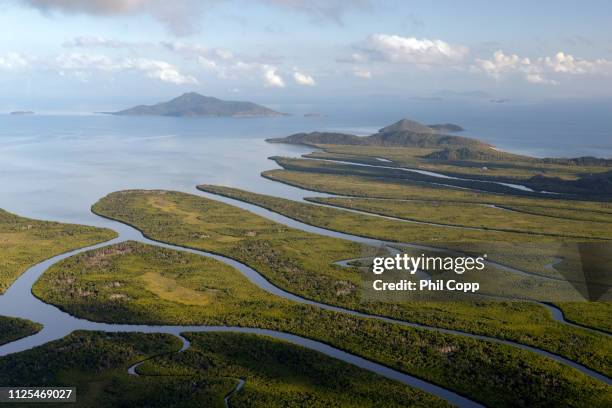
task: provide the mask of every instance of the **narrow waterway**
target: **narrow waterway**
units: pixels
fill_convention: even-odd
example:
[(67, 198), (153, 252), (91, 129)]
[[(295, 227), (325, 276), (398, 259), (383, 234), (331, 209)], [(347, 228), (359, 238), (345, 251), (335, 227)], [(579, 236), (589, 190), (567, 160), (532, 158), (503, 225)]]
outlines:
[(184, 341), (184, 351), (189, 345), (180, 333), (195, 332), (224, 332), (258, 334), (293, 343), (319, 352), (381, 375), (387, 378), (401, 382), (437, 396), (459, 407), (482, 407), (478, 403), (447, 389), (336, 348), (318, 341), (288, 333), (265, 329), (241, 327), (219, 326), (187, 326), (120, 324), (100, 323), (74, 317), (54, 306), (45, 303), (32, 295), (31, 287), (46, 270), (60, 261), (83, 252), (131, 240), (214, 258), (240, 270), (251, 281), (268, 292), (297, 302), (314, 305), (329, 310), (365, 317), (370, 317), (364, 314), (311, 301), (287, 292), (273, 285), (251, 268), (234, 260), (218, 255), (205, 252), (157, 242), (146, 238), (137, 230), (124, 224), (116, 223), (115, 230), (119, 233), (119, 237), (110, 241), (66, 253), (42, 262), (27, 270), (0, 298), (0, 313), (5, 316), (27, 319), (40, 323), (45, 327), (37, 334), (0, 346), (0, 356), (21, 352), (63, 338), (72, 332), (78, 330), (114, 332), (163, 333), (175, 335)]
[[(275, 286), (253, 269), (235, 260), (218, 255), (150, 240), (135, 229), (122, 223), (96, 218), (96, 225), (109, 227), (118, 232), (119, 237), (108, 242), (69, 252), (40, 263), (29, 269), (0, 298), (0, 314), (28, 319), (42, 324), (44, 328), (38, 334), (0, 346), (0, 356), (27, 350), (64, 337), (75, 330), (119, 332), (166, 333), (177, 336), (183, 340), (183, 351), (190, 346), (181, 334), (185, 332), (227, 332), (260, 334), (288, 341), (320, 352), (387, 377), (415, 387), (440, 397), (459, 407), (475, 407), (479, 404), (452, 391), (314, 340), (282, 332), (255, 328), (210, 326), (137, 325), (100, 323), (74, 317), (34, 297), (31, 292), (32, 286), (49, 267), (64, 259), (82, 252), (130, 240), (210, 257), (225, 263), (239, 270), (252, 282), (269, 293), (297, 302), (336, 312), (349, 314), (363, 318), (374, 319), (396, 324), (503, 344), (533, 352), (574, 368), (591, 377), (608, 384), (612, 383), (609, 378), (582, 365), (549, 352), (514, 342), (455, 330), (445, 329), (401, 321), (380, 316), (376, 316), (312, 301), (293, 294)], [(228, 198), (199, 191), (200, 195), (243, 208), (277, 222), (309, 232), (338, 238), (373, 246), (410, 245), (361, 237), (308, 225), (260, 207)], [(294, 199), (303, 200), (305, 190), (285, 185), (279, 189)], [(554, 319), (563, 324), (567, 324), (560, 310), (551, 305), (543, 305), (550, 310)], [(527, 273), (517, 269), (489, 261), (489, 263), (515, 273)], [(413, 245), (413, 247), (434, 250), (441, 248)], [(131, 369), (135, 372), (135, 365)]]

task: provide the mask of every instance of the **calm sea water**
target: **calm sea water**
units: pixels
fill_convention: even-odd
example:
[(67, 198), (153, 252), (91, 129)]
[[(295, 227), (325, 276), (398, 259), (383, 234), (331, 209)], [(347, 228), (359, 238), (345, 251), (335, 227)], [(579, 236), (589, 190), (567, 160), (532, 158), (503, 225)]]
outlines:
[[(612, 129), (610, 104), (595, 104), (574, 106), (561, 103), (541, 106), (481, 103), (457, 103), (434, 101), (414, 101), (381, 109), (377, 104), (354, 106), (344, 111), (318, 106), (317, 111), (325, 113), (324, 117), (306, 118), (299, 115), (282, 118), (204, 118), (118, 117), (99, 115), (75, 116), (18, 116), (0, 115), (0, 207), (19, 214), (38, 218), (100, 225), (100, 220), (89, 212), (90, 206), (105, 194), (117, 190), (135, 188), (150, 188), (170, 189), (192, 192), (196, 184), (206, 183), (227, 185), (270, 194), (292, 197), (294, 190), (261, 178), (258, 173), (277, 166), (268, 157), (274, 155), (296, 156), (312, 150), (305, 147), (266, 143), (263, 138), (283, 136), (300, 131), (329, 130), (368, 134), (405, 116), (427, 123), (440, 122), (456, 122), (467, 129), (466, 135), (477, 137), (510, 151), (546, 156), (568, 156), (591, 155), (612, 158)], [(301, 107), (312, 112), (312, 107)]]

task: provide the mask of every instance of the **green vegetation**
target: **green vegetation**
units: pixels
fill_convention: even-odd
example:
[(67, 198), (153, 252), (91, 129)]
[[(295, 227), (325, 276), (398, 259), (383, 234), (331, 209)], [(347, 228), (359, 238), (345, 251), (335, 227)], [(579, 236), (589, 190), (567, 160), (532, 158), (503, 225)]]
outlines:
[(612, 321), (609, 316), (612, 316), (612, 302), (565, 302), (557, 304), (562, 310), (567, 320), (569, 320), (584, 325), (597, 328), (612, 333)]
[[(122, 407), (224, 407), (224, 397), (236, 388), (239, 377), (246, 380), (245, 386), (231, 398), (232, 406), (251, 407), (322, 406), (421, 407), (448, 406), (442, 401), (429, 395), (312, 351), (286, 343), (259, 336), (224, 333), (202, 333), (188, 334), (192, 347), (183, 353), (175, 353), (181, 347), (174, 336), (159, 334), (111, 334), (96, 332), (77, 332), (65, 338), (38, 348), (0, 359), (0, 385), (41, 386), (77, 386), (77, 406)], [(127, 375), (128, 366), (148, 358), (137, 370), (140, 376)]]
[[(480, 255), (487, 253), (490, 259), (542, 275), (559, 276), (558, 272), (545, 267), (554, 261), (559, 254), (559, 238), (518, 233), (486, 230), (474, 230), (427, 224), (403, 222), (326, 207), (258, 194), (230, 188), (206, 185), (198, 187), (206, 191), (255, 204), (311, 225), (371, 238), (406, 243), (413, 243), (457, 250)], [(550, 288), (542, 288), (546, 293)], [(534, 246), (532, 242), (539, 242)]]
[(29, 267), (48, 258), (70, 250), (109, 240), (117, 235), (111, 230), (85, 226), (42, 221), (25, 218), (0, 210), (0, 295), (6, 290), (16, 278)]
[(264, 274), (274, 284), (301, 293), (307, 293), (311, 298), (322, 301), (344, 292), (354, 298), (357, 287), (350, 283), (360, 276), (358, 272), (331, 265), (332, 261), (359, 257), (364, 251), (359, 244), (307, 233), (287, 227), (232, 206), (193, 195), (163, 191), (129, 191), (110, 194), (94, 205), (93, 212), (126, 222), (140, 228), (151, 238), (226, 255), (245, 263)]
[[(186, 253), (130, 242), (80, 254), (59, 263), (49, 270), (34, 287), (34, 294), (74, 314), (96, 320), (138, 323), (231, 325), (274, 329), (312, 338), (458, 391), (492, 406), (518, 405), (531, 406), (545, 403), (553, 394), (557, 402), (570, 406), (579, 406), (583, 403), (603, 407), (611, 397), (606, 386), (556, 362), (513, 347), (332, 312), (306, 305), (296, 304), (269, 294), (255, 286), (237, 271), (212, 260)], [(525, 327), (542, 328), (540, 335), (527, 331), (525, 337), (546, 338), (565, 329), (548, 321), (542, 310), (523, 304), (447, 304), (449, 313), (439, 313), (435, 318), (475, 315), (468, 320), (482, 325), (487, 320), (499, 319), (502, 327), (524, 318), (528, 312), (539, 312), (539, 319), (525, 323)], [(601, 336), (578, 330), (568, 330), (566, 353), (577, 348), (581, 354), (593, 356), (602, 347), (601, 363), (609, 367), (605, 356), (610, 354), (609, 341)], [(230, 375), (241, 377), (246, 368), (265, 376), (268, 371), (257, 365), (259, 360), (251, 357), (249, 365)], [(197, 302), (182, 298), (168, 299), (168, 293), (193, 293)], [(170, 372), (183, 375), (192, 373), (169, 363), (162, 365)], [(301, 361), (266, 351), (273, 358), (282, 361)], [(192, 367), (217, 367), (223, 363), (214, 360), (214, 364), (193, 363)], [(147, 364), (141, 368), (143, 373), (161, 374)], [(412, 390), (406, 397), (422, 400), (421, 394)], [(182, 228), (172, 228), (161, 219), (157, 219), (173, 234)], [(193, 361), (189, 354), (172, 357), (182, 361)], [(267, 390), (257, 381), (253, 385), (261, 394)], [(160, 281), (159, 276), (163, 278), (164, 289), (149, 284)], [(477, 316), (477, 309), (487, 314), (486, 318)], [(276, 387), (271, 383), (270, 387), (285, 392), (286, 387)], [(199, 302), (203, 298), (210, 300), (204, 307)], [(235, 355), (231, 348), (223, 347), (229, 355)], [(423, 309), (415, 304), (414, 313)], [(200, 347), (208, 348), (206, 339)], [(517, 402), (516, 394), (525, 398)], [(230, 359), (223, 357), (225, 367)], [(324, 370), (323, 365), (317, 364), (318, 370)], [(366, 394), (372, 391), (368, 388), (361, 392)]]
[[(136, 226), (154, 239), (219, 253), (235, 258), (257, 270), (276, 285), (308, 298), (353, 309), (441, 327), (453, 328), (515, 340), (547, 349), (603, 371), (609, 370), (612, 345), (605, 336), (566, 326), (553, 321), (545, 309), (535, 304), (512, 302), (414, 302), (392, 303), (365, 299), (359, 289), (363, 283), (361, 272), (354, 268), (342, 268), (333, 264), (336, 260), (362, 257), (365, 253), (347, 249), (356, 248), (355, 244), (291, 229), (245, 211), (217, 201), (177, 192), (139, 190), (114, 193), (104, 198), (93, 207), (95, 212)], [(46, 284), (50, 287), (57, 286), (59, 282), (51, 280)], [(60, 304), (67, 306), (72, 302), (68, 299)], [(347, 342), (341, 341), (337, 344), (343, 348)], [(320, 208), (310, 204), (303, 205)], [(271, 200), (275, 198), (262, 196)]]
[[(423, 203), (423, 212), (429, 207), (441, 203), (447, 205), (454, 204), (495, 205), (516, 211), (519, 217), (521, 213), (547, 216), (553, 224), (546, 224), (553, 230), (557, 229), (556, 222), (562, 224), (570, 220), (590, 221), (583, 224), (594, 226), (598, 229), (605, 228), (608, 223), (612, 222), (612, 203), (518, 197), (436, 187), (390, 179), (349, 175), (335, 175), (319, 173), (316, 178), (309, 172), (278, 170), (263, 172), (264, 177), (301, 188), (328, 193), (359, 197), (390, 199), (417, 200)], [(540, 274), (557, 274), (546, 266), (554, 263), (554, 257), (558, 255), (555, 245), (536, 245), (516, 243), (503, 244), (501, 240), (496, 246), (507, 250), (496, 252), (497, 259), (501, 262)], [(569, 319), (581, 324), (610, 331), (610, 303), (574, 303), (556, 302)], [(509, 212), (506, 216), (513, 217), (515, 222), (508, 222), (508, 226), (516, 226), (517, 219)], [(439, 219), (446, 214), (433, 213), (428, 214)], [(572, 265), (560, 264), (557, 268), (571, 269)], [(461, 245), (465, 251), (470, 245), (465, 242)], [(350, 229), (343, 230), (354, 233), (360, 230)], [(536, 237), (524, 237), (525, 241), (532, 240)], [(583, 230), (583, 226), (578, 226), (577, 231)], [(390, 237), (386, 235), (379, 238)]]
[(0, 345), (6, 344), (21, 338), (29, 336), (34, 334), (42, 329), (42, 326), (36, 323), (27, 320), (0, 316)]
[(139, 368), (140, 373), (146, 375), (163, 375), (170, 372), (185, 376), (211, 378), (240, 378), (246, 381), (241, 391), (231, 397), (231, 406), (250, 407), (384, 407), (427, 407), (448, 406), (445, 402), (425, 393), (376, 375), (343, 362), (304, 348), (262, 336), (225, 333), (192, 333), (187, 335), (192, 347), (184, 353), (168, 355), (149, 361)]
[[(307, 157), (347, 161), (379, 165), (405, 167), (422, 169), (460, 177), (481, 177), (493, 180), (498, 179), (505, 179), (516, 182), (525, 181), (536, 175), (544, 175), (550, 177), (558, 177), (564, 180), (577, 180), (582, 175), (610, 171), (610, 164), (595, 161), (583, 163), (550, 159), (540, 160), (524, 156), (514, 155), (489, 148), (478, 150), (469, 150), (467, 155), (461, 155), (462, 151), (457, 149), (443, 149), (415, 147), (353, 146), (334, 144), (317, 145), (325, 150), (307, 154)], [(375, 158), (385, 158), (391, 162), (381, 162)]]
[[(65, 338), (34, 349), (0, 358), (0, 386), (42, 386), (77, 387), (77, 405), (87, 407), (153, 407), (212, 406), (222, 407), (223, 396), (234, 387), (234, 379), (214, 378), (209, 381), (193, 381), (189, 378), (171, 377), (136, 377), (128, 375), (127, 368), (137, 362), (160, 354), (176, 352), (180, 347), (180, 341), (174, 336), (157, 334), (120, 334), (81, 332), (75, 332)], [(45, 406), (65, 406), (66, 404), (52, 404), (46, 403)], [(24, 404), (2, 404), (17, 407)]]
[[(284, 138), (270, 139), (269, 142), (311, 145), (325, 150), (311, 154), (310, 157), (349, 161), (361, 163), (380, 164), (380, 158), (386, 160), (388, 166), (410, 167), (437, 171), (453, 176), (468, 176), (473, 179), (506, 182), (520, 182), (538, 191), (552, 191), (560, 193), (609, 199), (612, 194), (612, 160), (584, 157), (569, 159), (542, 159), (504, 152), (476, 139), (442, 134), (435, 129), (410, 120), (404, 119), (380, 130), (376, 133), (366, 137), (345, 134), (321, 132), (299, 133)], [(480, 186), (482, 190), (504, 192), (500, 185), (484, 184), (446, 179), (448, 184), (464, 187)], [(432, 177), (411, 175), (412, 180), (433, 182)], [(515, 191), (506, 191), (511, 194), (532, 195)]]
[(583, 238), (587, 239), (600, 238), (608, 240), (612, 239), (612, 229), (609, 224), (600, 222), (581, 220), (582, 221), (562, 219), (513, 211), (481, 204), (463, 203), (452, 203), (440, 201), (434, 201), (375, 199), (369, 199), (333, 197), (334, 198), (311, 198), (309, 201), (345, 208), (354, 209), (371, 213), (385, 215), (404, 219), (458, 226), (474, 227), (490, 230), (513, 232), (519, 232), (532, 235), (554, 235), (560, 238)]
[(91, 320), (124, 323), (175, 324), (218, 324), (255, 325), (258, 318), (276, 320), (286, 312), (281, 309), (288, 306), (288, 302), (270, 295), (249, 282), (240, 272), (214, 259), (132, 242), (126, 242), (77, 255), (62, 261), (48, 270), (33, 287), (33, 293), (38, 297), (71, 313)]
[[(507, 207), (527, 207), (546, 212), (553, 211), (569, 211), (571, 218), (583, 214), (584, 220), (599, 221), (603, 216), (607, 221), (612, 221), (612, 202), (595, 202), (546, 198), (517, 197), (513, 196), (456, 189), (442, 187), (393, 178), (370, 176), (363, 176), (349, 173), (345, 174), (327, 174), (317, 171), (318, 163), (310, 160), (291, 159), (291, 164), (297, 169), (292, 171), (284, 170), (273, 170), (262, 173), (264, 177), (301, 188), (326, 193), (360, 197), (431, 201), (489, 204)], [(311, 170), (317, 172), (317, 176), (313, 177)], [(558, 212), (550, 215), (559, 215)]]

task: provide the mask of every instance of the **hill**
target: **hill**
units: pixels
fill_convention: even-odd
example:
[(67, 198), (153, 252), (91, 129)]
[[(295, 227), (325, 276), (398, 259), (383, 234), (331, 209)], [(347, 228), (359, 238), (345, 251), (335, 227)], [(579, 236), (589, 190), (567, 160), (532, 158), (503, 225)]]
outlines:
[(408, 119), (403, 119), (379, 130), (376, 134), (364, 137), (340, 133), (324, 132), (300, 133), (283, 138), (268, 139), (269, 142), (312, 145), (323, 144), (355, 145), (390, 146), (413, 147), (441, 147), (454, 146), (488, 147), (488, 145), (475, 139), (464, 137), (446, 135), (433, 128)]
[(162, 116), (185, 117), (211, 116), (216, 117), (258, 117), (265, 116), (269, 117), (280, 116), (284, 116), (284, 114), (251, 102), (237, 101), (227, 101), (212, 97), (205, 96), (191, 91), (169, 101), (160, 103), (153, 105), (141, 105), (117, 112), (105, 112), (113, 115), (146, 116)]
[(466, 130), (462, 127), (456, 124), (448, 123), (444, 123), (442, 124), (438, 124), (428, 125), (428, 127), (442, 133), (448, 133), (461, 132)]

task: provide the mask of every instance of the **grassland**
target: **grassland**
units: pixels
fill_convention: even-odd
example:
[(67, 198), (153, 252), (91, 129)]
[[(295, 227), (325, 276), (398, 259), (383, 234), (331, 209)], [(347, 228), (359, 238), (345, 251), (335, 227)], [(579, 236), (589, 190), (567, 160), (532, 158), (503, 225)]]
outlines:
[[(598, 165), (573, 165), (544, 161), (524, 156), (511, 155), (491, 149), (491, 154), (496, 159), (482, 160), (433, 160), (424, 158), (441, 149), (410, 147), (327, 145), (321, 145), (322, 151), (318, 151), (308, 155), (308, 157), (357, 162), (393, 166), (417, 168), (462, 177), (478, 177), (492, 179), (512, 180), (516, 182), (527, 180), (536, 175), (544, 175), (548, 177), (558, 177), (564, 180), (576, 180), (582, 175), (610, 171), (609, 167)], [(375, 157), (389, 159), (392, 163), (383, 163), (376, 161)]]
[(0, 345), (6, 344), (21, 338), (29, 336), (41, 330), (42, 326), (36, 323), (27, 320), (0, 316)]
[[(439, 225), (429, 225), (425, 223), (410, 223), (350, 212), (339, 209), (304, 203), (218, 186), (200, 186), (201, 189), (258, 205), (311, 225), (371, 238), (398, 242), (428, 245), (462, 251), (480, 255), (487, 253), (490, 259), (538, 274), (559, 277), (558, 271), (545, 267), (554, 262), (559, 253), (559, 237), (486, 230), (463, 229)], [(541, 288), (545, 291), (551, 288)]]
[[(556, 223), (565, 224), (569, 221), (586, 221), (585, 225), (596, 226), (598, 230), (605, 229), (612, 220), (612, 203), (554, 199), (530, 198), (445, 188), (393, 179), (352, 175), (328, 174), (318, 173), (315, 178), (308, 172), (281, 170), (273, 170), (262, 173), (264, 177), (298, 187), (314, 191), (350, 196), (357, 200), (361, 197), (387, 199), (416, 200), (423, 203), (423, 211), (432, 206), (443, 204), (493, 205), (516, 211), (519, 218), (524, 213), (527, 219), (532, 214), (544, 216), (550, 219), (546, 227), (553, 231), (557, 228)], [(497, 253), (498, 261), (540, 274), (546, 274), (555, 271), (547, 266), (553, 263), (558, 254), (553, 245), (512, 243), (496, 245), (507, 249)], [(558, 307), (562, 308), (567, 318), (577, 323), (610, 331), (609, 303), (573, 303), (557, 302)], [(557, 268), (576, 269), (576, 264), (560, 264)], [(427, 214), (439, 220), (447, 214)], [(516, 223), (508, 222), (506, 227), (514, 227)], [(582, 224), (576, 230), (585, 233)], [(509, 211), (506, 216), (516, 220)], [(464, 242), (463, 247), (469, 248), (469, 244)], [(498, 225), (503, 226), (503, 221)]]
[(4, 292), (18, 276), (31, 266), (46, 259), (67, 251), (112, 239), (117, 235), (113, 231), (99, 228), (53, 222), (42, 221), (25, 218), (0, 210), (0, 295)]
[[(321, 407), (325, 406), (350, 407), (358, 406), (371, 407), (441, 407), (447, 405), (439, 399), (325, 356), (287, 343), (252, 335), (202, 333), (188, 334), (192, 347), (184, 353), (175, 353), (180, 346), (177, 339), (169, 335), (147, 334), (116, 334), (77, 332), (66, 338), (35, 349), (0, 359), (0, 385), (77, 386), (77, 406), (122, 407), (225, 407), (224, 397), (235, 388), (239, 378), (246, 379), (245, 387), (231, 398), (232, 406), (249, 407), (284, 407), (288, 406)], [(149, 358), (138, 370), (139, 376), (129, 376), (126, 369), (134, 363)]]
[(562, 310), (565, 316), (568, 320), (589, 326), (598, 328), (605, 331), (612, 333), (612, 319), (609, 317), (612, 316), (612, 302), (561, 302), (557, 304)]
[[(508, 346), (424, 330), (322, 310), (311, 306), (296, 304), (269, 294), (250, 283), (237, 271), (215, 261), (190, 254), (131, 242), (84, 253), (60, 262), (48, 271), (33, 288), (36, 295), (76, 315), (97, 320), (138, 323), (231, 325), (266, 328), (288, 332), (318, 340), (461, 392), (492, 406), (531, 406), (545, 403), (554, 395), (554, 401), (570, 406), (578, 406), (585, 402), (593, 406), (604, 406), (611, 397), (608, 387), (569, 368), (537, 355)], [(288, 389), (273, 382), (268, 387), (257, 379), (253, 385), (261, 394), (252, 401), (265, 401), (273, 396), (263, 394), (277, 390), (284, 394)], [(273, 352), (274, 345), (260, 352), (285, 364), (301, 359), (283, 352)], [(246, 375), (244, 369), (262, 374), (270, 373), (268, 368), (259, 366), (260, 358), (251, 360), (248, 366), (232, 373), (232, 377)], [(224, 353), (223, 362), (193, 363), (193, 368), (206, 367), (212, 370), (229, 363)], [(172, 362), (163, 364), (164, 370), (177, 374), (191, 374), (193, 370), (185, 371)], [(182, 297), (169, 298), (169, 293), (194, 293), (198, 303)], [(573, 337), (573, 342), (598, 341), (599, 336)], [(609, 342), (602, 341), (596, 347), (593, 342), (587, 349), (596, 353), (598, 347), (609, 348)], [(411, 390), (406, 396), (426, 403), (421, 394)], [(180, 361), (192, 361), (190, 353), (170, 358)], [(145, 365), (142, 372), (157, 375), (163, 373)], [(217, 349), (235, 355), (231, 348), (225, 345)], [(373, 393), (372, 388), (363, 388), (357, 395)], [(200, 346), (206, 349), (208, 341), (206, 337)], [(291, 388), (298, 391), (297, 399), (304, 388)], [(555, 330), (554, 325), (548, 325), (546, 331)], [(198, 302), (203, 298), (207, 299), (205, 306)], [(348, 396), (336, 396), (341, 402)], [(320, 364), (311, 365), (324, 371)], [(333, 374), (319, 373), (324, 378)], [(510, 311), (499, 309), (500, 315)], [(326, 391), (320, 396), (332, 395)], [(534, 328), (541, 322), (533, 322)], [(596, 358), (606, 358), (604, 354)]]
[[(433, 175), (425, 174), (416, 172), (406, 171), (400, 168), (387, 167), (387, 168), (367, 166), (361, 166), (348, 163), (340, 163), (321, 160), (311, 160), (280, 157), (272, 157), (280, 166), (287, 170), (338, 175), (344, 175), (348, 174), (368, 177), (385, 178), (415, 184), (425, 184), (429, 185), (439, 183), (463, 189), (472, 189), (496, 193), (513, 194), (518, 196), (533, 197), (542, 196), (538, 193), (520, 190), (512, 187), (495, 183), (484, 183), (480, 181), (468, 179), (448, 178), (442, 179)], [(498, 180), (508, 182), (507, 180)]]
[[(354, 268), (345, 269), (333, 264), (336, 260), (362, 257), (364, 252), (354, 252), (355, 244), (291, 229), (245, 211), (220, 202), (182, 193), (138, 190), (114, 193), (104, 198), (93, 207), (96, 212), (136, 226), (154, 239), (219, 253), (235, 258), (257, 270), (273, 283), (299, 295), (326, 303), (435, 326), (452, 328), (516, 340), (555, 352), (601, 370), (608, 370), (611, 344), (605, 336), (562, 325), (553, 321), (545, 309), (535, 304), (512, 302), (415, 302), (393, 303), (369, 301), (363, 297), (359, 289), (363, 283), (362, 273)], [(70, 305), (71, 301), (66, 300), (63, 304)], [(57, 281), (47, 286), (59, 285)], [(342, 348), (345, 342), (338, 342)]]
[[(442, 201), (447, 202), (488, 204), (509, 207), (525, 208), (538, 213), (554, 210), (553, 215), (564, 215), (572, 218), (582, 216), (585, 220), (596, 221), (604, 220), (612, 222), (612, 203), (544, 198), (537, 198), (497, 194), (458, 189), (446, 188), (434, 185), (381, 176), (361, 175), (348, 173), (327, 174), (319, 171), (314, 178), (311, 172), (316, 172), (317, 166), (312, 161), (292, 159), (296, 170), (272, 170), (261, 173), (264, 177), (301, 188), (320, 192), (350, 196), (376, 198), (386, 198), (400, 200)], [(556, 213), (556, 211), (568, 211), (565, 213)]]
[(597, 221), (566, 219), (561, 218), (560, 214), (556, 217), (551, 217), (544, 215), (537, 215), (479, 204), (457, 203), (450, 203), (442, 201), (411, 201), (331, 197), (333, 198), (314, 198), (309, 200), (319, 203), (405, 219), (457, 226), (473, 227), (491, 230), (510, 232), (519, 232), (530, 235), (551, 236), (556, 236), (562, 239), (574, 238), (579, 239), (599, 239), (612, 240), (612, 229), (609, 223), (604, 223)]

